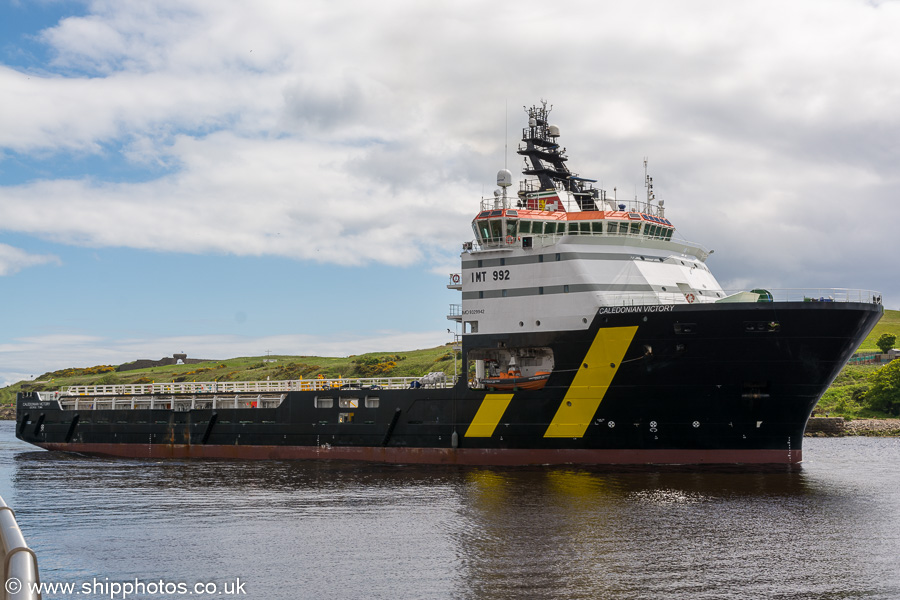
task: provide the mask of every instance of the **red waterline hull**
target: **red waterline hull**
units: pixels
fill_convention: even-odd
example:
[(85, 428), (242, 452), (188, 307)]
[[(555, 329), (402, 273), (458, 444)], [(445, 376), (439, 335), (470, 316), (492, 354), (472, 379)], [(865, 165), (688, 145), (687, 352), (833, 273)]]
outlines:
[(636, 449), (598, 450), (571, 449), (472, 449), (375, 447), (194, 445), (160, 444), (47, 443), (38, 445), (48, 450), (69, 452), (89, 455), (134, 458), (195, 458), (268, 460), (323, 459), (389, 463), (444, 464), (502, 466), (559, 464), (638, 465), (715, 464), (796, 464), (802, 462), (802, 451), (765, 449), (749, 450), (730, 449), (696, 450), (663, 449), (655, 450)]

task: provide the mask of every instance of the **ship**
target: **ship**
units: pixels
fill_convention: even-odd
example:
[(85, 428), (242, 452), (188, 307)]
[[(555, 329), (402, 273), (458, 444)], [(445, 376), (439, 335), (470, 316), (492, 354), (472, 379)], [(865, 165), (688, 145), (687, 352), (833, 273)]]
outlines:
[(570, 170), (558, 127), (549, 122), (552, 106), (543, 101), (525, 109), (527, 119), (517, 151), (526, 165), (516, 191), (510, 170), (500, 169), (493, 197), (482, 198), (471, 224), (474, 237), (462, 243), (459, 272), (451, 274), (446, 287), (462, 295), (447, 315), (456, 328), (454, 374), (435, 372), (416, 378), (319, 379), (286, 381), (181, 382), (126, 385), (72, 386), (57, 390), (18, 393), (16, 437), (46, 450), (131, 458), (302, 459), (477, 465), (605, 464), (794, 464), (802, 461), (803, 430), (816, 403), (884, 312), (880, 293), (866, 290), (722, 289), (706, 263), (712, 251), (677, 234), (644, 163), (645, 194), (624, 201)]

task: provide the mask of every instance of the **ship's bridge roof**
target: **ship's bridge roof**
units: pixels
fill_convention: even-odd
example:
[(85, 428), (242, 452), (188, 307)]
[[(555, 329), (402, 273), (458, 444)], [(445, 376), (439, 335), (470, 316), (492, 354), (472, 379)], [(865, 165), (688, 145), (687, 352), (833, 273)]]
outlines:
[(590, 236), (630, 236), (669, 241), (675, 232), (671, 222), (662, 217), (641, 212), (627, 211), (546, 211), (518, 208), (496, 208), (481, 211), (473, 220), (472, 224), (478, 245), (488, 247), (519, 245), (523, 236), (539, 237), (544, 240), (551, 240), (567, 235)]
[(476, 220), (503, 217), (525, 219), (564, 221), (588, 221), (602, 219), (616, 219), (628, 221), (647, 221), (670, 227), (675, 227), (670, 221), (664, 218), (640, 212), (622, 211), (582, 211), (578, 212), (556, 211), (545, 211), (525, 209), (494, 209), (481, 211), (474, 219)]

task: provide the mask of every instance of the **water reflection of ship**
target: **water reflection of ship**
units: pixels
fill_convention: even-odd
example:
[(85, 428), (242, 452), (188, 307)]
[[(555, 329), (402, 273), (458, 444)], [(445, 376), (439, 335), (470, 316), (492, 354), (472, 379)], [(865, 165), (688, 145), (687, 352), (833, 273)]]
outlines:
[[(739, 542), (726, 539), (735, 532), (750, 534), (768, 518), (761, 505), (789, 510), (793, 504), (811, 502), (810, 497), (833, 494), (833, 490), (818, 489), (798, 465), (755, 469), (708, 468), (704, 470), (631, 468), (624, 469), (562, 468), (467, 471), (461, 521), (453, 537), (466, 572), (462, 579), (467, 590), (460, 597), (495, 598), (549, 598), (696, 597), (703, 580), (697, 577), (698, 564), (717, 562), (747, 565), (746, 557), (703, 555), (703, 548), (743, 548)], [(579, 595), (576, 590), (593, 590), (593, 596)]]

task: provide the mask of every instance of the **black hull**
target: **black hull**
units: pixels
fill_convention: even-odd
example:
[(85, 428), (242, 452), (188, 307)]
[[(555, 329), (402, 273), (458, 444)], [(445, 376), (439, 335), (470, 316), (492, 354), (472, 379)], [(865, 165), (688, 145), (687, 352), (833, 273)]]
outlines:
[[(344, 459), (399, 463), (510, 464), (606, 463), (611, 464), (794, 463), (801, 461), (804, 427), (815, 403), (883, 313), (877, 304), (822, 302), (655, 306), (600, 309), (590, 328), (583, 331), (465, 336), (463, 352), (498, 345), (553, 348), (556, 367), (544, 389), (497, 393), (468, 389), (463, 379), (453, 389), (335, 390), (327, 392), (289, 392), (278, 408), (225, 408), (176, 411), (165, 409), (61, 410), (56, 402), (40, 401), (35, 394), (18, 396), (17, 437), (46, 449), (129, 457), (194, 457), (270, 459)], [(341, 422), (340, 398), (357, 400), (351, 420)], [(316, 397), (334, 397), (331, 408), (316, 408)], [(365, 408), (365, 397), (378, 396), (378, 408)]]

